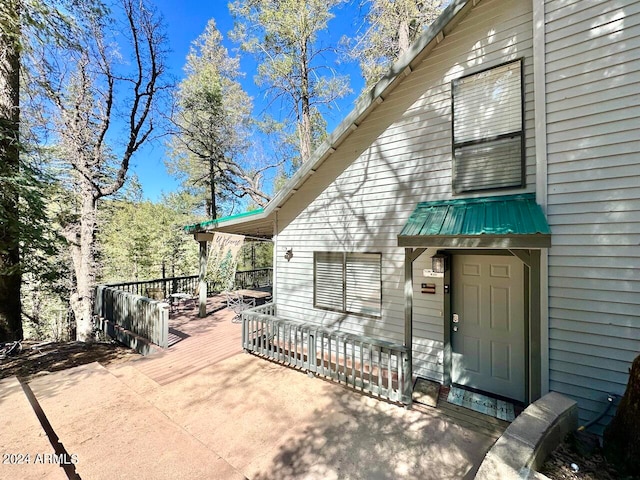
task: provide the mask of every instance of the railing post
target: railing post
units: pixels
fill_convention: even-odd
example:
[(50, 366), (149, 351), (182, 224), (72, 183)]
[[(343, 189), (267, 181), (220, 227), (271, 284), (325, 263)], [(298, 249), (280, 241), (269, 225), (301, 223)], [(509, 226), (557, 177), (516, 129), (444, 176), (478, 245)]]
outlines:
[(199, 241), (199, 311), (199, 317), (202, 318), (206, 317), (207, 284), (205, 277), (206, 273), (207, 259), (207, 241)]
[(168, 341), (169, 319), (169, 306), (162, 306), (159, 310), (159, 318), (160, 316), (159, 327), (160, 331), (159, 332), (159, 346), (163, 348), (168, 348)]
[(102, 317), (103, 299), (104, 286), (98, 285), (96, 288), (96, 293), (94, 307), (94, 314)]
[(241, 314), (242, 332), (242, 345), (243, 349), (247, 350), (247, 328), (248, 316), (242, 315)]

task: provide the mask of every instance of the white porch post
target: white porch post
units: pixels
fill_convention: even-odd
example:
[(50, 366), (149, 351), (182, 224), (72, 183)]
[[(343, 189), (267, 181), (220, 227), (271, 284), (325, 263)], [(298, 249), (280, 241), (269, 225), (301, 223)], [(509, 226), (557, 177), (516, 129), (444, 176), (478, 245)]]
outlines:
[(421, 247), (419, 248), (405, 248), (405, 280), (404, 284), (405, 304), (405, 318), (404, 343), (407, 353), (407, 363), (405, 371), (405, 383), (403, 387), (403, 395), (408, 397), (407, 402), (408, 407), (412, 406), (413, 383), (412, 341), (413, 337), (413, 323), (412, 319), (413, 313), (413, 262), (428, 249)]
[(412, 330), (413, 292), (413, 276), (412, 272), (413, 252), (413, 248), (405, 248), (405, 280), (404, 284), (405, 306), (404, 344), (407, 354), (405, 374), (404, 375), (405, 383), (403, 386), (403, 395), (408, 397), (408, 406), (412, 406), (412, 379), (413, 375), (412, 354), (412, 339), (413, 335)]
[(207, 241), (199, 240), (199, 289), (198, 287), (199, 295), (199, 317), (202, 318), (206, 316), (207, 287), (207, 284), (205, 279), (207, 262)]

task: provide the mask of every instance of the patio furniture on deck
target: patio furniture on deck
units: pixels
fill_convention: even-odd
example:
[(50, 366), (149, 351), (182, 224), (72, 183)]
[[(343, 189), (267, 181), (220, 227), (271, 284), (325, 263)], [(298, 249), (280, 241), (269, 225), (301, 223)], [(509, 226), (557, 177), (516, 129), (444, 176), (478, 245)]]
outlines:
[(226, 299), (227, 307), (232, 310), (235, 314), (232, 320), (233, 323), (241, 323), (241, 316), (242, 312), (248, 309), (256, 306), (256, 298), (249, 298), (245, 299), (243, 295), (238, 291), (235, 292), (224, 292), (225, 297)]
[(258, 306), (270, 301), (272, 297), (271, 292), (267, 291), (247, 289), (239, 289), (234, 292), (240, 295), (245, 299), (253, 300), (255, 305), (253, 306)]
[(177, 311), (177, 308), (181, 302), (185, 305), (186, 301), (195, 297), (187, 293), (180, 292), (176, 292), (169, 295), (169, 302), (171, 311), (173, 312)]

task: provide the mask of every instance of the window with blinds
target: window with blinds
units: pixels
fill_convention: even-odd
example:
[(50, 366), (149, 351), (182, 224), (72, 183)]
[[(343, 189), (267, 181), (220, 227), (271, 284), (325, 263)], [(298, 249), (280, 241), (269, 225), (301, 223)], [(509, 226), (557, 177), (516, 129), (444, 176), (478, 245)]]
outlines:
[(381, 253), (350, 253), (314, 252), (314, 307), (347, 313), (374, 316), (380, 317), (381, 313)]
[(456, 193), (478, 190), (518, 187), (524, 186), (523, 109), (522, 69), (520, 60), (452, 81), (453, 135), (453, 155), (454, 159), (453, 188)]

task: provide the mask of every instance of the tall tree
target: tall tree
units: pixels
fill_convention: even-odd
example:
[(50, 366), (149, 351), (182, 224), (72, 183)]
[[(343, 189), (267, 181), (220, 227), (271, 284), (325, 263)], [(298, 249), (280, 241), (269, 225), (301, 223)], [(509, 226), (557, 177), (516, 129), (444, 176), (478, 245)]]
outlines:
[(174, 120), (178, 130), (172, 140), (173, 159), (168, 163), (169, 171), (183, 178), (187, 190), (195, 190), (197, 196), (206, 190), (206, 208), (208, 217), (214, 219), (220, 212), (220, 201), (249, 197), (255, 204), (264, 205), (270, 198), (261, 191), (262, 174), (268, 166), (250, 168), (246, 163), (244, 155), (250, 133), (252, 101), (238, 82), (240, 76), (238, 59), (230, 57), (222, 44), (222, 37), (213, 19), (208, 22), (204, 32), (192, 45), (185, 67), (186, 78), (181, 82), (177, 94), (177, 112)]
[(353, 39), (345, 39), (352, 44), (350, 50), (350, 56), (359, 61), (366, 85), (365, 89), (369, 88), (374, 85), (399, 57), (408, 50), (413, 41), (438, 17), (442, 10), (443, 0), (368, 0), (369, 10), (366, 16), (367, 27), (364, 33)]
[(0, 3), (0, 253), (0, 340), (22, 337), (21, 316), (21, 282), (23, 273), (30, 274), (32, 278), (43, 278), (49, 274), (34, 266), (34, 252), (50, 254), (51, 239), (44, 204), (45, 193), (48, 188), (48, 182), (34, 159), (33, 124), (23, 118), (30, 120), (30, 112), (23, 116), (24, 107), (22, 100), (30, 95), (29, 61), (34, 45), (51, 42), (66, 46), (72, 49), (76, 47), (72, 39), (76, 26), (68, 15), (70, 11), (99, 12), (103, 11), (102, 3), (94, 0), (8, 0)]
[(23, 334), (22, 330), (20, 296), (21, 276), (20, 264), (18, 207), (19, 197), (16, 183), (19, 172), (19, 126), (20, 66), (20, 45), (19, 0), (5, 0), (0, 6), (0, 181), (2, 182), (0, 192), (0, 340), (21, 339)]
[(327, 57), (330, 51), (335, 52), (335, 47), (323, 46), (317, 35), (328, 27), (328, 22), (334, 17), (332, 10), (346, 0), (234, 0), (228, 5), (236, 23), (232, 37), (240, 43), (242, 49), (255, 55), (259, 62), (256, 80), (259, 86), (265, 86), (272, 102), (282, 101), (295, 121), (299, 157), (302, 162), (308, 160), (315, 146), (325, 135), (321, 109), (330, 107), (332, 103), (349, 92), (347, 77), (338, 75), (327, 63)]
[[(40, 84), (52, 105), (50, 122), (57, 140), (61, 160), (72, 168), (73, 172), (69, 179), (77, 196), (75, 216), (69, 214), (63, 227), (73, 262), (76, 285), (71, 300), (76, 322), (76, 338), (82, 341), (91, 340), (93, 335), (92, 310), (96, 272), (95, 260), (97, 208), (100, 199), (118, 192), (125, 183), (131, 158), (150, 137), (154, 129), (154, 109), (164, 87), (162, 80), (165, 69), (163, 57), (164, 40), (161, 22), (154, 10), (143, 0), (121, 0), (122, 15), (125, 25), (116, 25), (109, 17), (94, 15), (87, 19), (85, 33), (78, 41), (84, 46), (81, 50), (48, 51), (41, 59)], [(129, 42), (124, 49), (132, 55), (128, 67), (115, 63), (120, 54), (112, 49), (117, 36), (121, 31)], [(117, 144), (117, 139), (123, 139), (122, 144)]]

